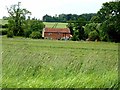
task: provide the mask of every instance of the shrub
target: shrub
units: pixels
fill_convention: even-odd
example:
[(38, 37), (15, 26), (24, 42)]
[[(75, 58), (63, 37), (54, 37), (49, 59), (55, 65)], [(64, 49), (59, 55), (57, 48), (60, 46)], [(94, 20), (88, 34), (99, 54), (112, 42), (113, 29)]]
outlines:
[(8, 28), (8, 24), (4, 24), (6, 25), (2, 25), (2, 28)]
[(74, 31), (73, 37), (70, 39), (74, 41), (78, 41), (79, 40), (79, 36), (78, 33), (79, 35), (78, 31)]
[(0, 35), (6, 35), (7, 34), (7, 30), (6, 29), (2, 29), (1, 31), (0, 29)]
[(72, 36), (71, 40), (76, 41), (78, 41), (79, 40), (78, 35), (73, 35), (73, 38)]
[(42, 38), (42, 36), (40, 32), (38, 31), (34, 31), (30, 34), (30, 38), (37, 39), (38, 39)]
[(7, 33), (7, 37), (12, 38), (13, 38), (14, 34), (13, 35), (13, 31), (8, 31)]
[(5, 29), (6, 30), (2, 30), (2, 35), (6, 35), (7, 34), (7, 30)]
[(32, 32), (31, 30), (25, 30), (24, 33), (24, 37), (29, 37)]
[(99, 36), (97, 32), (95, 31), (91, 31), (89, 34), (89, 39), (92, 41), (96, 41), (94, 40), (99, 39)]

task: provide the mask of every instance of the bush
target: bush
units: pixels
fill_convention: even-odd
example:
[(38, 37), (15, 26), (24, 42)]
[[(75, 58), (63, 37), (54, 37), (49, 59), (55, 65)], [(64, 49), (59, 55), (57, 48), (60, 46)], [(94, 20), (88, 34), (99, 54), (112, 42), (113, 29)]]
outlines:
[(2, 30), (2, 35), (6, 35), (7, 34), (7, 30)]
[(5, 29), (1, 30), (0, 31), (0, 35), (6, 35), (7, 34), (7, 30)]
[(8, 31), (7, 34), (8, 39), (9, 38), (13, 38), (14, 34), (13, 35), (13, 31)]
[(72, 36), (71, 40), (76, 41), (80, 40), (79, 39), (79, 32), (78, 31), (74, 31), (73, 38)]
[(97, 38), (99, 41), (99, 36), (97, 32), (98, 31), (91, 31), (89, 34), (89, 38), (91, 41), (95, 41)]
[(6, 25), (2, 25), (2, 28), (8, 28), (8, 24), (4, 24)]
[(74, 36), (70, 39), (73, 41), (78, 41), (79, 40), (78, 35), (72, 35)]
[(31, 30), (25, 30), (24, 33), (24, 37), (29, 37), (32, 32)]
[(37, 39), (43, 38), (42, 37), (42, 36), (40, 32), (39, 31), (35, 31), (30, 34), (30, 38)]

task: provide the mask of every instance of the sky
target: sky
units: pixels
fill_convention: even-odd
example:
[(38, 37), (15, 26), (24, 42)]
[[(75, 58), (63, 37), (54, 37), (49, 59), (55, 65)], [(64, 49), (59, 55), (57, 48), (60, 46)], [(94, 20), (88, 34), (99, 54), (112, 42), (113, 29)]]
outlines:
[(97, 11), (101, 8), (103, 3), (106, 2), (113, 1), (115, 0), (1, 0), (0, 5), (0, 11), (2, 11), (2, 13), (0, 13), (0, 18), (2, 18), (4, 16), (9, 16), (7, 12), (7, 7), (11, 7), (9, 6), (12, 5), (19, 3), (17, 2), (21, 2), (21, 7), (24, 8), (25, 8), (31, 12), (32, 12), (32, 13), (31, 17), (35, 17), (39, 19), (42, 19), (43, 16), (47, 14), (53, 16), (61, 14), (77, 14), (79, 15), (85, 13), (97, 13)]

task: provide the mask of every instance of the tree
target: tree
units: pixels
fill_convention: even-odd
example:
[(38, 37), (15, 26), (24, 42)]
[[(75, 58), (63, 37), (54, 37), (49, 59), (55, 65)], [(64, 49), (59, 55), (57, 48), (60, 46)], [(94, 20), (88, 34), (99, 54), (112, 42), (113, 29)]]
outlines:
[(93, 16), (96, 16), (96, 13), (90, 13), (86, 14), (81, 14), (80, 16), (84, 18), (85, 18), (86, 21), (90, 21)]
[(85, 34), (83, 26), (85, 26), (86, 22), (85, 18), (81, 17), (74, 23), (75, 30), (79, 31), (78, 32), (78, 36), (79, 40), (85, 40)]
[(93, 23), (93, 22), (96, 23), (100, 23), (100, 17), (98, 16), (93, 16), (90, 21)]
[(97, 39), (98, 41), (100, 39), (99, 35), (100, 33), (99, 29), (100, 25), (99, 23), (88, 23), (90, 24), (86, 24), (84, 27), (85, 35), (88, 37), (86, 38), (90, 38), (88, 39), (93, 41)]
[(19, 3), (15, 5), (13, 5), (9, 8), (7, 8), (7, 10), (9, 14), (8, 24), (9, 28), (8, 26), (8, 33), (9, 31), (14, 33), (13, 34), (13, 35), (18, 36), (23, 36), (24, 35), (24, 31), (23, 28), (24, 22), (26, 19), (26, 15), (30, 14), (32, 13), (28, 11), (28, 10), (20, 8), (20, 6), (21, 2), (17, 2)]
[[(24, 36), (26, 37), (30, 37), (34, 38), (32, 37), (33, 36), (36, 35), (36, 31), (38, 35), (38, 31), (40, 34), (40, 37), (39, 38), (43, 37), (41, 35), (42, 35), (42, 31), (45, 26), (42, 21), (38, 20), (34, 18), (35, 19), (29, 20), (31, 19), (27, 19), (25, 22), (24, 29)], [(32, 34), (32, 36), (31, 36), (29, 35)], [(33, 32), (34, 32), (34, 33), (33, 34)]]
[(71, 22), (69, 22), (67, 26), (70, 30), (72, 36), (74, 33), (74, 29), (73, 31), (74, 27), (74, 24)]
[(4, 20), (8, 20), (9, 17), (3, 16), (2, 20), (3, 19)]
[(85, 40), (86, 38), (83, 26), (85, 26), (85, 25), (87, 22), (84, 17), (80, 16), (77, 20), (73, 21), (71, 20), (69, 21), (67, 26), (70, 30), (73, 37), (72, 36), (72, 40), (76, 41), (77, 40)]
[(109, 2), (103, 3), (103, 5), (101, 9), (99, 10), (97, 14), (100, 18), (100, 22), (102, 23), (101, 28), (102, 31), (107, 38), (107, 39), (111, 41), (120, 42), (120, 1), (115, 1), (113, 2)]

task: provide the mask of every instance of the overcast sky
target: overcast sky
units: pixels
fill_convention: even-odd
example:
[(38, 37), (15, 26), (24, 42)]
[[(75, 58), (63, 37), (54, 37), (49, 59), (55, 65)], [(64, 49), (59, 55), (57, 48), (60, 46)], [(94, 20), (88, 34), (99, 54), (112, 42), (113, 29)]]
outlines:
[(22, 8), (26, 8), (28, 10), (32, 12), (32, 17), (34, 17), (42, 19), (42, 16), (46, 14), (53, 16), (53, 15), (58, 14), (56, 15), (64, 13), (65, 14), (77, 14), (79, 15), (85, 13), (97, 13), (97, 11), (101, 8), (102, 4), (102, 3), (111, 1), (115, 1), (113, 0), (1, 0), (0, 5), (0, 11), (3, 11), (0, 14), (0, 18), (2, 18), (4, 16), (8, 16), (6, 6), (9, 7), (10, 5), (17, 4), (17, 2), (21, 2), (21, 6)]

